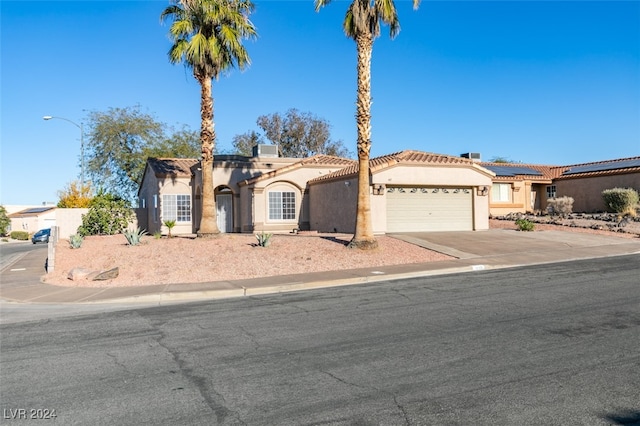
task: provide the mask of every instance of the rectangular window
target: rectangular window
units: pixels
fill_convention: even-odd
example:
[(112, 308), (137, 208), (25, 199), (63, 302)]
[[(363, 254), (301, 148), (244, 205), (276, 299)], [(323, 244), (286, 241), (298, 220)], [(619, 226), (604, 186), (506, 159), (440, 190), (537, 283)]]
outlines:
[(495, 182), (492, 186), (491, 198), (493, 202), (509, 202), (510, 200), (511, 184), (495, 184)]
[(171, 194), (169, 195), (163, 195), (162, 214), (163, 221), (170, 220), (174, 220), (179, 223), (182, 222), (191, 222), (191, 195), (177, 195)]
[(551, 185), (546, 187), (547, 194), (547, 198), (556, 198), (556, 187), (555, 185)]
[(295, 209), (296, 205), (295, 196), (295, 192), (279, 192), (273, 191), (268, 193), (269, 211), (269, 220), (295, 220), (296, 216)]
[(155, 194), (153, 196), (153, 219), (154, 223), (157, 223), (158, 221), (158, 196), (159, 195)]

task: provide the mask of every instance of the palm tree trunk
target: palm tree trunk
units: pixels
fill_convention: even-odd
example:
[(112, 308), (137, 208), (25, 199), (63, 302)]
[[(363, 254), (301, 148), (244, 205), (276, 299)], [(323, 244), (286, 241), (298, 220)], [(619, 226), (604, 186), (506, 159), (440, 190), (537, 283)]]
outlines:
[(195, 76), (201, 86), (201, 134), (200, 134), (202, 154), (201, 166), (202, 178), (202, 212), (199, 227), (197, 233), (198, 237), (209, 237), (218, 235), (220, 232), (218, 228), (217, 223), (213, 175), (213, 156), (215, 140), (215, 134), (213, 116), (212, 79), (207, 76)]
[(378, 244), (374, 237), (371, 218), (370, 195), (370, 182), (369, 159), (371, 144), (371, 60), (373, 45), (373, 34), (361, 34), (355, 38), (357, 49), (357, 100), (356, 104), (357, 110), (356, 114), (357, 126), (357, 145), (359, 169), (358, 174), (358, 191), (355, 235), (350, 242), (349, 247), (367, 250), (376, 248)]

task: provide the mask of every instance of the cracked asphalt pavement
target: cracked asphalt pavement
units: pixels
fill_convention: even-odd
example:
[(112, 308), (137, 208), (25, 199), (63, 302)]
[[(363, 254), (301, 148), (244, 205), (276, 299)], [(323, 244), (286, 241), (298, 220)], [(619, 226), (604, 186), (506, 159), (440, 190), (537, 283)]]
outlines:
[(126, 425), (302, 425), (313, 424), (358, 425), (534, 425), (608, 425), (640, 423), (640, 353), (640, 293), (638, 287), (640, 256), (634, 255), (464, 274), (418, 278), (363, 285), (110, 312), (84, 313), (1, 325), (0, 398), (4, 424), (43, 424), (42, 420), (9, 418), (22, 410), (54, 410), (59, 424)]

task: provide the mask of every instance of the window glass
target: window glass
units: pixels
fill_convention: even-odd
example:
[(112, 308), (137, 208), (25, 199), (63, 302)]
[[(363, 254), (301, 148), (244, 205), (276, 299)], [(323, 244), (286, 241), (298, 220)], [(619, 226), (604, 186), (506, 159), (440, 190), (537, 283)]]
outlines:
[(190, 195), (178, 195), (170, 194), (168, 195), (163, 195), (162, 214), (163, 221), (170, 220), (174, 220), (177, 222), (191, 222), (191, 208)]
[(295, 192), (285, 191), (272, 191), (268, 193), (268, 216), (270, 220), (296, 220), (296, 215), (295, 209), (296, 207)]
[(492, 192), (491, 197), (493, 202), (510, 202), (510, 194), (511, 184), (498, 184), (492, 184)]

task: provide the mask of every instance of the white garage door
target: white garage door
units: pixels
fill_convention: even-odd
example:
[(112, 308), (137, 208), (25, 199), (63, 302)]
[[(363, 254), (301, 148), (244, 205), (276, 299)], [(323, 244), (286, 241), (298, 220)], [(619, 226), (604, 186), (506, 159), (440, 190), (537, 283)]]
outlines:
[(387, 187), (386, 193), (387, 215), (387, 232), (461, 231), (473, 230), (472, 188), (412, 187)]

